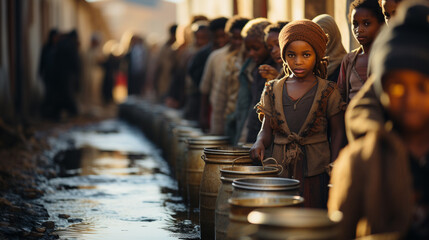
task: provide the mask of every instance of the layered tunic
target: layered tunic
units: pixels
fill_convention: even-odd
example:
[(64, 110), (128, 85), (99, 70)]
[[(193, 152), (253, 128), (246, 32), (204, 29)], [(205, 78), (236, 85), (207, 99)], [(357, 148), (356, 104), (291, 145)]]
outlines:
[[(267, 83), (261, 97), (260, 102), (256, 105), (257, 111), (261, 116), (265, 115), (270, 117), (270, 124), (273, 131), (274, 138), (273, 143), (273, 157), (282, 163), (286, 168), (284, 175), (286, 177), (294, 177), (296, 164), (299, 159), (305, 158), (306, 163), (304, 167), (306, 170), (304, 174), (305, 177), (311, 177), (325, 172), (330, 162), (330, 146), (328, 138), (328, 119), (343, 111), (345, 105), (335, 84), (335, 83), (319, 78), (317, 84), (312, 103), (308, 113), (298, 132), (292, 131), (288, 123), (295, 117), (291, 112), (288, 116), (284, 111), (283, 94), (285, 94), (284, 87), (287, 77), (279, 80), (273, 80)], [(297, 108), (306, 103), (300, 101), (297, 105)]]

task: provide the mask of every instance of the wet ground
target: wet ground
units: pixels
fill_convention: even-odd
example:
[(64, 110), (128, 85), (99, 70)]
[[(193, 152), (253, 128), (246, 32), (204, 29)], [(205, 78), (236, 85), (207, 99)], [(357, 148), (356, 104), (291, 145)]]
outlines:
[(118, 120), (107, 120), (90, 127), (75, 129), (68, 135), (71, 148), (59, 152), (54, 159), (60, 168), (58, 176), (49, 180), (44, 196), (36, 201), (44, 206), (50, 215), (49, 220), (54, 222), (56, 226), (56, 233), (63, 239), (199, 239), (200, 233), (197, 223), (190, 221), (191, 217), (188, 209), (177, 192), (177, 182), (171, 177), (169, 168), (157, 149), (140, 131)]

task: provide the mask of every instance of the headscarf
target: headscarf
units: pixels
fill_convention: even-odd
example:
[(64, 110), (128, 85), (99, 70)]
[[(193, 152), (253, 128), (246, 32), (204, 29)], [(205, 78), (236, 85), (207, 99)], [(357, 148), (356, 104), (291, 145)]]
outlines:
[(316, 59), (315, 74), (322, 78), (327, 78), (327, 59), (325, 58), (326, 46), (328, 39), (321, 27), (315, 23), (309, 20), (303, 19), (305, 20), (296, 20), (291, 22), (284, 27), (279, 34), (279, 43), (280, 47), (281, 57), (284, 63), (286, 63), (285, 54), (286, 49), (289, 44), (294, 41), (304, 41), (312, 46), (316, 54)]
[(338, 67), (340, 65), (343, 58), (347, 53), (342, 43), (341, 39), (341, 34), (337, 25), (334, 19), (330, 15), (326, 14), (322, 14), (314, 18), (312, 21), (318, 24), (328, 36), (328, 41), (326, 53), (325, 55), (327, 56), (329, 61), (327, 69), (328, 73), (328, 76), (332, 74)]

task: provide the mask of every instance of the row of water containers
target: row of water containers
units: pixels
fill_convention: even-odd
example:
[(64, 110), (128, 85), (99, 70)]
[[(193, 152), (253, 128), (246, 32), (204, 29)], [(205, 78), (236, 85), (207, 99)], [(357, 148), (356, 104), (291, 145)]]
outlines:
[(260, 166), (253, 162), (249, 155), (249, 148), (244, 146), (229, 146), (229, 138), (225, 136), (213, 136), (205, 134), (198, 128), (195, 122), (184, 120), (180, 111), (174, 110), (137, 99), (128, 99), (128, 101), (120, 106), (120, 116), (141, 129), (156, 145), (160, 147), (171, 169), (173, 177), (177, 180), (179, 193), (183, 198), (189, 209), (199, 209), (199, 223), (201, 230), (201, 239), (268, 239), (272, 240), (283, 239), (337, 239), (337, 227), (342, 215), (338, 213), (328, 215), (325, 210), (305, 209), (300, 207), (304, 200), (299, 194), (300, 181), (293, 179), (278, 177), (283, 169), (274, 159), (270, 159), (267, 163)]

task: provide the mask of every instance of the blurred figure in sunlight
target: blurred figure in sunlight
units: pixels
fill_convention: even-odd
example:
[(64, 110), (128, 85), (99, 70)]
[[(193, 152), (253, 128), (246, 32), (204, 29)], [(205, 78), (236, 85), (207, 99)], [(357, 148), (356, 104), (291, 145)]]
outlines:
[(101, 65), (104, 61), (104, 55), (101, 46), (101, 37), (98, 33), (93, 33), (90, 42), (90, 46), (84, 57), (84, 61), (83, 76), (81, 83), (80, 100), (82, 114), (97, 114), (102, 103), (101, 89), (102, 83), (103, 74), (103, 70)]
[(161, 48), (159, 54), (157, 58), (156, 68), (154, 78), (154, 85), (158, 101), (164, 101), (170, 87), (172, 79), (172, 71), (175, 58), (175, 52), (172, 47), (176, 40), (176, 36), (177, 24), (174, 24), (169, 27), (169, 37), (168, 39)]
[(142, 93), (142, 89), (144, 82), (148, 53), (147, 47), (145, 45), (142, 37), (135, 35), (131, 38), (129, 49), (129, 51), (125, 57), (128, 63), (128, 95), (139, 95)]
[(197, 51), (207, 44), (210, 39), (210, 33), (208, 27), (207, 17), (200, 15), (198, 15), (193, 17), (190, 24), (183, 29), (183, 44), (174, 46), (176, 50), (176, 63), (174, 64), (172, 84), (171, 83), (167, 98), (165, 99), (165, 103), (168, 107), (179, 108), (184, 106), (190, 93), (191, 81), (187, 72), (188, 66), (190, 61)]

